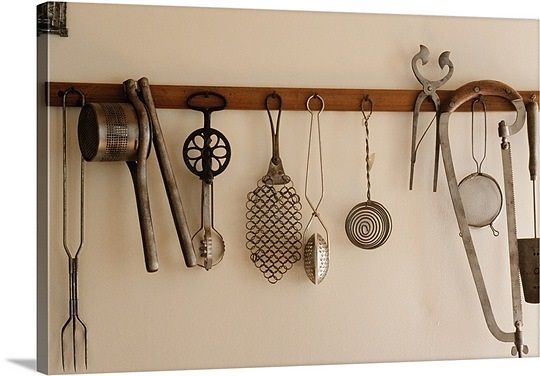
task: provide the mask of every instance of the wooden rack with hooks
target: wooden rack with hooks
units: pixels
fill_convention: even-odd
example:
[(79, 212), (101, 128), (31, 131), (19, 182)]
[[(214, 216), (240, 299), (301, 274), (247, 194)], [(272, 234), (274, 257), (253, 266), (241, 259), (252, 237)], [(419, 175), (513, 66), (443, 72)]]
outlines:
[[(327, 88), (285, 88), (251, 87), (209, 86), (157, 85), (152, 85), (152, 94), (157, 108), (178, 109), (186, 109), (186, 98), (191, 94), (198, 91), (215, 91), (226, 97), (228, 101), (227, 110), (264, 110), (264, 100), (266, 95), (274, 91), (278, 92), (283, 99), (283, 110), (293, 111), (305, 110), (305, 104), (308, 97), (315, 93), (319, 94), (325, 99), (325, 111), (356, 111), (360, 109), (361, 100), (366, 94), (374, 101), (374, 111), (385, 112), (412, 112), (416, 98), (420, 90), (382, 89), (349, 89)], [(100, 83), (48, 82), (46, 86), (46, 97), (48, 106), (62, 106), (61, 96), (63, 92), (72, 86), (80, 90), (85, 94), (87, 102), (127, 102), (121, 84)], [(496, 97), (488, 97), (487, 102), (488, 111), (513, 111), (512, 105), (504, 99)], [(518, 91), (525, 100), (537, 100), (540, 96), (538, 91)], [(442, 103), (452, 94), (453, 90), (437, 90)], [(424, 101), (420, 111), (434, 111), (434, 107), (430, 101)], [(67, 106), (78, 106), (77, 98), (71, 97), (67, 101)], [(468, 111), (471, 106), (461, 106), (459, 111)]]

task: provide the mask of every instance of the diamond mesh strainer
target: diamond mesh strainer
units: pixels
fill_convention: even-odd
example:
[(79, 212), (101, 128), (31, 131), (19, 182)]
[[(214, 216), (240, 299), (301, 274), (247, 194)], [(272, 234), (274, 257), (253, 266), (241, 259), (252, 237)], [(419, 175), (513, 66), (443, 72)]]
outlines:
[[(247, 195), (247, 219), (246, 248), (251, 251), (250, 259), (268, 281), (273, 284), (277, 283), (294, 264), (301, 259), (300, 249), (302, 245), (301, 205), (299, 196), (294, 188), (291, 178), (284, 173), (282, 162), (279, 153), (279, 132), (282, 103), (281, 97), (275, 92), (266, 97), (265, 103), (271, 126), (273, 152), (267, 173), (259, 181), (256, 188)], [(269, 105), (271, 99), (276, 100), (278, 107), (278, 115), (275, 129)]]

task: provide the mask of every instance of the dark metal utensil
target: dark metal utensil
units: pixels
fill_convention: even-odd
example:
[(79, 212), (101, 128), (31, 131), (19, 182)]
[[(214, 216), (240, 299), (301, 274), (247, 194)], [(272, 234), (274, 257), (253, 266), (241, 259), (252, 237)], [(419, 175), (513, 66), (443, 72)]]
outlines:
[(151, 146), (151, 132), (149, 119), (144, 105), (138, 97), (136, 90), (136, 82), (130, 78), (123, 83), (125, 93), (131, 104), (121, 103), (90, 103), (84, 106), (79, 117), (79, 146), (84, 159), (88, 161), (126, 161), (131, 175), (134, 187), (146, 268), (147, 272), (154, 272), (158, 270), (158, 260), (150, 208), (147, 183), (147, 159), (149, 155)]
[(144, 77), (138, 80), (138, 84), (142, 100), (146, 106), (151, 123), (151, 128), (153, 132), (153, 143), (165, 188), (170, 208), (186, 266), (191, 267), (196, 266), (196, 259), (182, 202), (173, 170), (168, 154), (165, 141), (155, 107), (148, 79)]
[[(72, 87), (65, 91), (62, 98), (63, 120), (62, 132), (63, 140), (63, 171), (62, 200), (63, 213), (62, 222), (62, 233), (63, 247), (68, 259), (69, 281), (69, 317), (62, 327), (61, 332), (61, 353), (63, 370), (65, 371), (66, 367), (66, 361), (67, 342), (70, 342), (71, 346), (73, 370), (77, 372), (77, 364), (78, 352), (77, 350), (82, 340), (83, 344), (84, 367), (87, 368), (88, 362), (88, 348), (87, 329), (86, 324), (79, 318), (78, 277), (78, 258), (84, 244), (84, 224), (85, 208), (84, 201), (85, 173), (85, 163), (81, 155), (79, 168), (80, 178), (79, 205), (79, 242), (74, 253), (69, 245), (68, 232), (68, 178), (67, 143), (67, 115), (66, 98), (72, 93), (80, 95), (81, 101), (81, 105), (85, 106), (85, 97), (82, 92)], [(70, 333), (71, 335), (71, 341), (67, 340)], [(71, 326), (71, 330), (67, 329)]]
[[(351, 242), (356, 246), (363, 249), (369, 250), (377, 248), (384, 244), (388, 239), (392, 230), (392, 220), (390, 215), (386, 208), (378, 202), (371, 200), (371, 188), (370, 171), (372, 167), (374, 157), (370, 155), (369, 140), (369, 127), (368, 122), (373, 110), (373, 103), (370, 98), (366, 96), (362, 100), (361, 109), (364, 120), (364, 124), (366, 132), (365, 145), (366, 143), (366, 159), (367, 197), (367, 201), (357, 204), (349, 213), (345, 222), (345, 228), (347, 236)], [(369, 104), (369, 113), (363, 108)]]
[[(250, 259), (272, 285), (277, 283), (294, 264), (301, 259), (300, 250), (302, 246), (301, 202), (299, 196), (294, 188), (291, 178), (285, 174), (279, 151), (279, 135), (282, 104), (282, 100), (278, 93), (273, 92), (266, 97), (265, 105), (269, 119), (272, 138), (272, 155), (266, 175), (261, 178), (252, 192), (248, 193), (247, 210), (246, 216), (247, 220), (246, 247), (251, 252)], [(270, 101), (275, 101), (278, 108), (278, 114), (275, 128), (270, 109)]]
[(525, 301), (529, 303), (538, 304), (540, 291), (539, 286), (539, 258), (540, 240), (537, 235), (536, 182), (537, 169), (536, 164), (538, 121), (537, 122), (538, 110), (538, 105), (533, 99), (526, 104), (527, 118), (527, 127), (529, 150), (529, 175), (532, 182), (533, 194), (533, 214), (534, 238), (526, 238), (518, 239), (519, 265)]
[[(412, 130), (411, 155), (409, 185), (409, 190), (413, 189), (414, 170), (418, 148), (434, 121), (436, 122), (435, 162), (434, 163), (433, 192), (436, 192), (437, 188), (439, 161), (440, 142), (439, 135), (439, 118), (440, 100), (436, 90), (445, 84), (452, 76), (454, 68), (453, 64), (449, 58), (450, 52), (445, 50), (439, 57), (438, 62), (441, 69), (448, 65), (448, 73), (441, 79), (437, 81), (433, 81), (426, 79), (420, 72), (417, 64), (420, 60), (423, 66), (428, 63), (430, 53), (428, 48), (424, 45), (420, 45), (420, 50), (412, 59), (411, 63), (413, 72), (418, 81), (422, 84), (423, 90), (418, 94), (414, 108)], [(433, 102), (436, 114), (424, 131), (417, 144), (416, 140), (419, 114), (421, 105), (428, 98)]]
[[(214, 177), (222, 173), (230, 163), (231, 151), (230, 144), (226, 137), (218, 130), (211, 128), (211, 116), (212, 112), (224, 110), (227, 105), (227, 99), (220, 94), (213, 92), (200, 92), (190, 95), (187, 99), (187, 105), (190, 109), (204, 113), (204, 126), (192, 132), (185, 141), (183, 148), (183, 159), (189, 170), (200, 178), (202, 182), (201, 205), (201, 226), (191, 239), (194, 248), (199, 250), (195, 253), (197, 264), (209, 270), (221, 261), (224, 255), (225, 247), (222, 235), (214, 228), (213, 219), (213, 183)], [(218, 100), (218, 105), (208, 105), (212, 100)]]

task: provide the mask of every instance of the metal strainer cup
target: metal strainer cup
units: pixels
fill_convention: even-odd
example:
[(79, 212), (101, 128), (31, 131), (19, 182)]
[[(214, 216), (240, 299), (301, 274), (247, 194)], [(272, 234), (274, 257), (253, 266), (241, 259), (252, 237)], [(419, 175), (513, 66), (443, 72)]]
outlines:
[[(461, 197), (468, 225), (474, 227), (479, 228), (489, 226), (492, 230), (494, 237), (500, 234), (493, 226), (494, 221), (498, 218), (501, 212), (503, 204), (503, 196), (501, 188), (495, 179), (491, 176), (482, 172), (482, 165), (486, 157), (487, 133), (487, 115), (486, 106), (482, 96), (474, 100), (471, 106), (471, 154), (476, 166), (476, 172), (470, 174), (461, 180), (458, 185), (458, 189)], [(474, 147), (474, 111), (476, 103), (482, 106), (484, 118), (484, 140), (482, 157), (479, 161), (475, 156)]]

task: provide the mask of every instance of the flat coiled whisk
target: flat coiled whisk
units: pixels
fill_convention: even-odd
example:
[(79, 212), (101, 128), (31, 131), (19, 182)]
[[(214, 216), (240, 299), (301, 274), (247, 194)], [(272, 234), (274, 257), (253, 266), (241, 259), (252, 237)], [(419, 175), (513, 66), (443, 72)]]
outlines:
[(392, 230), (392, 220), (390, 215), (386, 208), (381, 204), (373, 200), (369, 200), (358, 204), (349, 212), (345, 222), (345, 227), (346, 233), (350, 241), (357, 247), (368, 250), (377, 248), (386, 242), (390, 235)]

